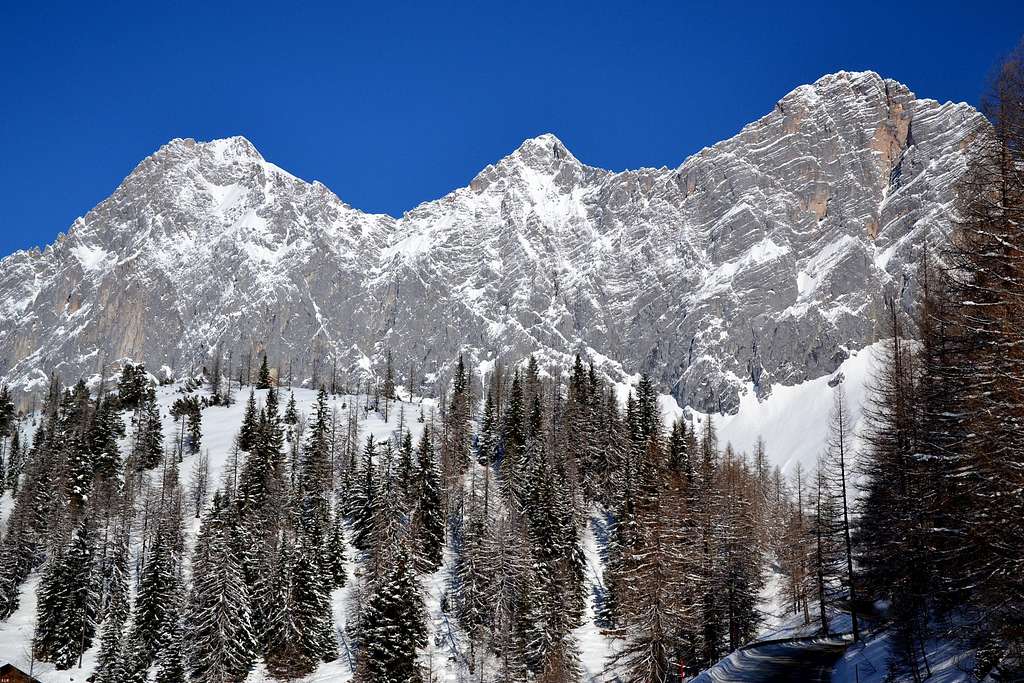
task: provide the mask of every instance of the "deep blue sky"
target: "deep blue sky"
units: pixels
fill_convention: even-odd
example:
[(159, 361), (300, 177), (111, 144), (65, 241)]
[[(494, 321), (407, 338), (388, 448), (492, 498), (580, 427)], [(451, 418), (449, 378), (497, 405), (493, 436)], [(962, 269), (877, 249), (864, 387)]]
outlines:
[(1024, 3), (1018, 1), (960, 2), (870, 2), (632, 3), (628, 2), (510, 3), (258, 2), (220, 3), (209, 0), (201, 3), (4, 3), (0, 24), (0, 254), (48, 241), (109, 194), (136, 163), (173, 137), (208, 139), (242, 133), (269, 159), (305, 179), (320, 179), (343, 199), (360, 209), (397, 214), (466, 183), (478, 170), (513, 150), (525, 138), (554, 131), (583, 162), (613, 169), (679, 164), (687, 155), (728, 136), (767, 111), (791, 88), (833, 71), (871, 69), (908, 84), (920, 96), (975, 103), (993, 66), (1024, 33)]

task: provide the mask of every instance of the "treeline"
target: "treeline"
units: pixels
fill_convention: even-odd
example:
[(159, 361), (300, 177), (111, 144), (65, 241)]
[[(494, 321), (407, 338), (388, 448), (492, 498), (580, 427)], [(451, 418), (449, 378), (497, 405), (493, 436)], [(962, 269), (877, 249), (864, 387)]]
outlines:
[(956, 633), (975, 651), (978, 675), (1000, 668), (1005, 676), (1024, 669), (1024, 227), (1024, 53), (1020, 49), (1002, 65), (984, 108), (992, 127), (980, 130), (971, 142), (968, 169), (959, 187), (955, 230), (948, 246), (923, 259), (918, 273), (921, 295), (917, 316), (919, 343), (907, 340), (895, 312), (890, 313), (892, 337), (867, 410), (867, 447), (862, 459), (864, 486), (857, 547), (866, 591), (891, 602), (898, 647), (894, 667), (920, 681), (931, 672), (922, 643), (940, 633)]
[[(592, 599), (598, 625), (621, 642), (608, 668), (632, 680), (669, 681), (700, 670), (753, 637), (761, 619), (757, 604), (770, 552), (767, 541), (774, 519), (777, 470), (768, 467), (763, 449), (754, 461), (719, 446), (709, 419), (699, 434), (683, 420), (666, 431), (653, 385), (645, 376), (622, 408), (615, 389), (578, 358), (567, 378), (542, 376), (533, 358), (520, 372), (497, 368), (486, 383), (476, 434), (472, 436), (467, 381), (460, 361), (451, 401), (443, 417), (442, 452), (443, 495), (452, 557), (448, 595), (450, 610), (469, 639), (466, 665), (476, 679), (500, 681), (571, 681), (580, 679), (579, 648), (574, 636)], [(592, 596), (582, 541), (586, 527), (596, 516), (604, 580)]]
[[(496, 369), (477, 398), (461, 359), (438, 414), (418, 415), (419, 439), (402, 408), (392, 437), (381, 442), (362, 434), (361, 422), (372, 408), (384, 415), (398, 398), (389, 372), (376, 399), (332, 409), (322, 387), (310, 416), (299, 414), (293, 394), (285, 405), (265, 360), (256, 385), (267, 388), (262, 402), (250, 391), (235, 444), (217, 482), (210, 482), (209, 459), (202, 450), (202, 416), (210, 406), (231, 404), (230, 390), (207, 377), (209, 392), (196, 392), (199, 382), (185, 382), (169, 413), (179, 422), (174, 441), (165, 442), (156, 395), (143, 367), (126, 366), (115, 392), (52, 384), (29, 448), (23, 448), (12, 409), (0, 399), (0, 416), (7, 414), (7, 477), (17, 491), (2, 541), (0, 564), (0, 616), (14, 613), (23, 584), (34, 570), (41, 573), (32, 655), (66, 669), (78, 664), (85, 650), (99, 643), (96, 681), (176, 681), (242, 681), (260, 661), (272, 676), (286, 680), (310, 674), (320, 663), (346, 656), (360, 681), (431, 681), (441, 666), (420, 656), (429, 630), (424, 587), (442, 581), (441, 617), (449, 637), (434, 644), (479, 681), (573, 681), (582, 675), (575, 631), (591, 603), (600, 626), (623, 643), (611, 667), (638, 680), (666, 681), (697, 671), (753, 637), (761, 617), (756, 605), (786, 497), (779, 472), (769, 466), (762, 446), (752, 459), (718, 446), (710, 419), (698, 430), (682, 420), (666, 431), (653, 385), (645, 377), (622, 409), (615, 390), (578, 358), (568, 378), (545, 376), (532, 358), (521, 370)], [(600, 536), (604, 583), (592, 596), (582, 538), (593, 518)], [(334, 623), (334, 607), (347, 594), (345, 629)], [(200, 519), (193, 544), (187, 520)]]

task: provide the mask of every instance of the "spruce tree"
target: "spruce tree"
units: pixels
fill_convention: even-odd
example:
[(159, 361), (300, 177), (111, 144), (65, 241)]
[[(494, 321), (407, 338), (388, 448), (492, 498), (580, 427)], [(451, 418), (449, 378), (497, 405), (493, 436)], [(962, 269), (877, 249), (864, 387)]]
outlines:
[(680, 417), (673, 424), (668, 444), (668, 460), (667, 464), (670, 471), (682, 475), (687, 484), (692, 483), (693, 475), (693, 468), (690, 457), (685, 421)]
[(446, 511), (450, 513), (458, 508), (461, 498), (461, 489), (457, 484), (469, 463), (472, 437), (471, 430), (471, 394), (468, 374), (461, 354), (452, 381), (451, 397), (448, 409), (444, 415), (444, 429), (441, 442), (440, 462)]
[(248, 674), (255, 657), (256, 639), (252, 631), (248, 592), (244, 579), (240, 558), (232, 543), (233, 527), (230, 510), (218, 491), (200, 530), (193, 561), (193, 582), (186, 611), (185, 628), (189, 642), (187, 667), (190, 680), (207, 682), (240, 681)]
[(250, 391), (249, 397), (238, 437), (238, 445), (241, 450), (248, 451), (252, 449), (258, 424), (258, 417), (254, 391)]
[(20, 597), (20, 586), (28, 577), (30, 572), (43, 562), (45, 542), (50, 530), (50, 512), (58, 503), (54, 494), (58, 484), (57, 477), (60, 466), (59, 458), (60, 454), (49, 435), (60, 427), (54, 410), (45, 422), (39, 426), (26, 459), (20, 489), (8, 518), (5, 534), (0, 545), (0, 619), (6, 619), (17, 609)]
[(525, 396), (520, 374), (516, 371), (513, 375), (509, 397), (503, 417), (502, 454), (499, 468), (501, 476), (501, 487), (508, 500), (519, 500), (523, 478), (522, 467), (526, 456), (527, 436)]
[(142, 401), (138, 415), (138, 421), (136, 432), (137, 468), (142, 469), (153, 469), (162, 462), (164, 454), (163, 449), (163, 434), (157, 399), (154, 391), (150, 389)]
[(265, 659), (268, 670), (274, 677), (286, 679), (301, 677), (315, 669), (316, 662), (310, 659), (302, 647), (302, 635), (299, 631), (299, 623), (295, 618), (295, 604), (292, 598), (292, 575), (294, 550), (288, 536), (282, 537), (270, 591), (271, 598), (270, 602), (275, 608), (270, 615), (272, 619), (267, 622), (267, 629), (262, 637), (265, 649)]
[(123, 366), (121, 375), (118, 385), (118, 398), (122, 409), (134, 409), (145, 400), (148, 383), (144, 366), (128, 363)]
[(533, 569), (533, 564), (525, 534), (519, 520), (513, 514), (506, 514), (496, 522), (487, 553), (493, 577), (491, 598), (493, 606), (493, 640), (499, 651), (499, 680), (523, 680), (527, 677), (526, 658), (529, 609), (529, 590)]
[(97, 399), (98, 403), (88, 438), (88, 446), (97, 476), (112, 479), (120, 475), (121, 471), (121, 455), (117, 441), (125, 436), (125, 426), (115, 404), (107, 397), (102, 396)]
[(301, 490), (301, 506), (299, 512), (300, 527), (313, 547), (321, 548), (330, 528), (330, 494), (333, 483), (333, 474), (330, 457), (330, 420), (327, 405), (326, 389), (322, 386), (318, 393), (316, 406), (309, 432), (309, 438), (303, 453), (300, 484)]
[(291, 392), (284, 416), (284, 423), (286, 426), (286, 438), (289, 443), (293, 442), (296, 426), (299, 420), (294, 392)]
[(407, 429), (402, 435), (401, 445), (399, 449), (399, 454), (396, 475), (396, 484), (400, 489), (403, 505), (407, 509), (411, 508), (414, 502), (412, 496), (415, 485), (416, 466), (414, 461), (415, 457), (412, 435)]
[(413, 561), (403, 543), (394, 551), (394, 561), (389, 564), (371, 588), (371, 594), (364, 607), (359, 624), (359, 638), (362, 645), (360, 668), (367, 680), (410, 683), (420, 681), (421, 677), (417, 663), (417, 649), (426, 646), (426, 612), (419, 590), (419, 584), (412, 570)]
[(118, 530), (115, 535), (115, 548), (109, 563), (107, 582), (108, 601), (103, 622), (99, 653), (97, 658), (95, 683), (120, 683), (125, 677), (122, 660), (124, 644), (124, 631), (130, 613), (129, 592), (129, 534), (123, 530)]
[(371, 433), (367, 438), (363, 452), (359, 484), (351, 499), (354, 535), (352, 544), (361, 551), (370, 549), (374, 534), (374, 527), (378, 505), (378, 488), (375, 471), (374, 459), (376, 455), (376, 447)]
[(480, 430), (477, 441), (477, 460), (480, 464), (490, 467), (497, 462), (500, 437), (498, 419), (493, 393), (488, 390), (480, 423)]
[(266, 390), (271, 388), (272, 380), (271, 373), (269, 368), (267, 355), (264, 353), (258, 375), (256, 386), (255, 388), (259, 390)]
[(10, 490), (13, 496), (17, 494), (19, 481), (23, 466), (23, 456), (21, 444), (20, 432), (16, 428), (10, 440), (5, 476), (6, 488)]
[(291, 392), (284, 417), (285, 424), (292, 426), (296, 425), (298, 422), (298, 416), (294, 392)]
[(80, 431), (76, 430), (66, 436), (65, 451), (67, 493), (72, 514), (81, 514), (91, 494), (95, 470), (92, 454), (89, 450), (85, 437)]
[(394, 371), (392, 363), (392, 352), (389, 350), (386, 356), (386, 364), (384, 381), (383, 383), (382, 394), (385, 400), (395, 400), (396, 396), (395, 391), (395, 382)]
[(336, 589), (345, 586), (347, 580), (346, 545), (344, 538), (342, 516), (339, 510), (335, 515), (327, 545), (325, 557), (326, 561), (326, 570), (329, 581), (329, 588)]
[(453, 583), (457, 600), (456, 615), (465, 632), (469, 635), (472, 649), (479, 638), (479, 634), (491, 625), (491, 611), (492, 577), (488, 553), (491, 549), (491, 523), (485, 507), (484, 493), (477, 479), (477, 470), (474, 469), (469, 495), (466, 500), (454, 567)]
[(266, 635), (272, 628), (271, 622), (278, 617), (277, 597), (274, 590), (276, 548), (282, 529), (288, 526), (288, 521), (295, 510), (286, 478), (282, 430), (277, 413), (276, 391), (272, 389), (268, 392), (265, 408), (259, 412), (252, 427), (250, 449), (239, 478), (237, 506), (238, 514), (238, 541), (235, 545), (247, 587), (250, 593), (252, 632), (266, 646)]
[(83, 651), (90, 646), (96, 630), (99, 607), (99, 597), (96, 572), (95, 548), (96, 542), (94, 525), (88, 517), (83, 517), (74, 529), (66, 547), (52, 559), (41, 581), (38, 595), (37, 620), (33, 648), (36, 657), (44, 661), (53, 662), (58, 669), (68, 669), (77, 663)]
[(412, 518), (416, 567), (420, 572), (433, 572), (441, 566), (445, 537), (445, 523), (442, 502), (440, 477), (434, 455), (431, 432), (429, 426), (425, 428), (418, 447), (417, 499)]
[(184, 663), (185, 645), (183, 641), (183, 628), (179, 619), (175, 618), (170, 626), (166, 643), (159, 654), (157, 672), (155, 678), (155, 683), (186, 683), (186, 671)]
[(295, 624), (299, 637), (298, 646), (303, 660), (312, 664), (321, 661), (327, 662), (337, 658), (337, 645), (334, 633), (333, 618), (327, 572), (322, 565), (322, 550), (305, 535), (300, 533), (290, 569), (291, 578), (290, 605), (289, 613)]
[(281, 483), (281, 452), (276, 449), (271, 434), (272, 426), (264, 410), (258, 415), (249, 444), (249, 453), (242, 466), (238, 481), (238, 505), (243, 519), (252, 519), (253, 525), (264, 532), (271, 530), (267, 527), (273, 512), (271, 506), (275, 504), (274, 495)]
[(194, 455), (200, 452), (202, 440), (202, 413), (200, 408), (197, 404), (191, 412), (187, 415), (188, 425), (188, 436), (187, 441), (189, 453)]
[(5, 384), (0, 387), (0, 439), (11, 436), (15, 429), (16, 414), (15, 405), (11, 399), (8, 386)]
[(134, 650), (132, 655), (138, 667), (145, 669), (155, 662), (162, 647), (167, 643), (178, 617), (177, 608), (181, 590), (175, 553), (175, 534), (169, 521), (161, 519), (146, 558), (139, 581), (134, 610), (131, 639)]

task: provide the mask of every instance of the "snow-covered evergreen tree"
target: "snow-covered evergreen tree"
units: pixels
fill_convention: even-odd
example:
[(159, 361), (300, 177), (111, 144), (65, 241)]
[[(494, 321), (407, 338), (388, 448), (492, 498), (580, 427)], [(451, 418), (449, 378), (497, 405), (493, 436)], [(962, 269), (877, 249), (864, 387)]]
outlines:
[(158, 466), (163, 459), (163, 431), (155, 392), (150, 388), (141, 400), (139, 409), (136, 414), (135, 451), (135, 461), (139, 469), (152, 469)]
[(430, 573), (440, 567), (445, 540), (445, 522), (443, 509), (440, 477), (435, 459), (431, 431), (429, 426), (425, 428), (418, 447), (418, 463), (416, 493), (416, 502), (412, 517), (412, 526), (417, 570)]
[(95, 526), (89, 517), (83, 517), (74, 528), (66, 546), (51, 559), (39, 587), (36, 626), (33, 648), (36, 658), (54, 663), (58, 669), (67, 669), (76, 664), (84, 650), (89, 648), (96, 631), (100, 601), (97, 580)]
[(374, 460), (376, 456), (376, 448), (372, 434), (368, 436), (363, 452), (360, 471), (358, 475), (358, 483), (350, 494), (351, 513), (354, 533), (353, 545), (360, 550), (367, 550), (371, 548), (374, 532), (374, 526), (377, 515), (379, 491)]
[(344, 537), (342, 515), (339, 509), (335, 514), (327, 544), (325, 555), (327, 575), (330, 581), (329, 585), (330, 589), (342, 588), (347, 582), (347, 558), (346, 545)]
[(359, 670), (365, 680), (377, 683), (414, 683), (422, 680), (417, 661), (417, 649), (426, 646), (426, 613), (417, 579), (412, 569), (413, 563), (411, 555), (403, 542), (399, 542), (392, 554), (393, 558), (374, 582), (360, 618), (359, 639), (362, 646), (360, 655)]
[(187, 668), (190, 680), (210, 683), (243, 680), (251, 668), (256, 654), (257, 641), (252, 629), (249, 597), (241, 562), (232, 540), (236, 528), (229, 502), (218, 491), (214, 496), (211, 509), (204, 519), (196, 544), (192, 565), (193, 580), (185, 615), (185, 633), (188, 641)]
[(112, 555), (108, 562), (107, 581), (107, 592), (108, 598), (102, 628), (102, 634), (95, 672), (95, 683), (118, 683), (125, 678), (123, 667), (124, 632), (130, 612), (129, 589), (129, 535), (125, 529), (119, 529), (115, 531), (114, 548)]
[(162, 519), (159, 523), (148, 551), (139, 581), (133, 613), (131, 638), (132, 656), (139, 668), (145, 669), (155, 662), (160, 651), (167, 642), (178, 618), (178, 606), (180, 602), (181, 590), (176, 552), (176, 531), (171, 520)]
[(272, 376), (269, 367), (267, 355), (263, 354), (262, 361), (259, 370), (255, 388), (259, 390), (266, 390), (271, 388), (272, 382)]
[(256, 431), (258, 428), (258, 420), (257, 409), (254, 391), (250, 391), (242, 423), (238, 437), (238, 447), (245, 451), (249, 451), (253, 446)]

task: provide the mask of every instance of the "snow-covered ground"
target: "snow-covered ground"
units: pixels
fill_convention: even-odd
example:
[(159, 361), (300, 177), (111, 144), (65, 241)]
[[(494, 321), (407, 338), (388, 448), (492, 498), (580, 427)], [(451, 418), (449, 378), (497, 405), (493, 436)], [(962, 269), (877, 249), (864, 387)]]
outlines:
[[(843, 379), (841, 383), (853, 423), (858, 424), (861, 419), (866, 386), (875, 371), (876, 362), (886, 342), (881, 341), (858, 351), (854, 351), (835, 373), (791, 386), (775, 385), (767, 398), (759, 401), (751, 384), (741, 397), (739, 411), (731, 415), (711, 415), (721, 444), (731, 443), (736, 450), (751, 453), (759, 436), (765, 440), (769, 461), (781, 467), (784, 473), (789, 473), (798, 461), (807, 469), (813, 469), (817, 457), (825, 447), (836, 388), (828, 385), (841, 374)], [(660, 405), (667, 419), (684, 413), (670, 396), (662, 396)], [(694, 413), (699, 424), (706, 418), (706, 414)]]
[(597, 534), (600, 528), (600, 519), (595, 515), (583, 532), (582, 545), (586, 561), (586, 578), (588, 586), (588, 596), (584, 624), (575, 630), (574, 635), (579, 646), (585, 681), (598, 681), (605, 670), (608, 658), (614, 651), (616, 645), (614, 640), (602, 632), (595, 622), (596, 604), (597, 596), (602, 595), (604, 590), (603, 577), (603, 567)]
[[(842, 386), (853, 423), (859, 427), (867, 386), (873, 376), (881, 354), (889, 341), (883, 340), (853, 352), (834, 373), (793, 385), (774, 384), (767, 398), (758, 399), (754, 386), (749, 381), (741, 394), (739, 409), (735, 414), (711, 414), (721, 447), (730, 444), (738, 451), (752, 453), (758, 437), (765, 439), (769, 461), (789, 473), (798, 461), (807, 469), (814, 469), (817, 457), (825, 448), (831, 411), (836, 390), (830, 383)], [(663, 393), (659, 398), (659, 407), (667, 427), (682, 415), (699, 426), (708, 418), (708, 414), (679, 406), (674, 397)], [(617, 395), (624, 406), (628, 392), (634, 391), (641, 375), (632, 375), (624, 382), (616, 383)]]
[[(832, 675), (832, 683), (884, 683), (888, 674), (887, 663), (891, 655), (891, 633), (884, 632), (870, 636), (862, 642), (850, 646), (834, 668)], [(928, 642), (925, 647), (926, 656), (931, 670), (931, 675), (927, 680), (931, 683), (967, 683), (975, 680), (970, 672), (973, 665), (973, 659), (969, 652), (965, 652), (961, 646), (949, 640), (934, 640)], [(908, 673), (906, 678), (897, 680), (912, 680)]]
[(758, 683), (766, 681), (818, 681), (827, 679), (833, 661), (846, 645), (843, 639), (810, 638), (794, 642), (774, 642), (736, 650), (709, 669), (690, 679), (690, 683)]
[[(805, 624), (803, 614), (795, 614), (772, 597), (779, 595), (778, 576), (773, 574), (763, 596), (762, 609), (766, 610), (766, 620), (757, 641), (798, 639), (802, 641), (779, 646), (751, 647), (732, 653), (695, 679), (694, 683), (708, 683), (729, 681), (762, 680), (755, 670), (768, 659), (789, 656), (802, 647), (817, 648), (827, 641), (821, 637), (818, 605), (812, 605), (809, 611), (810, 622)], [(861, 642), (853, 643), (850, 613), (828, 606), (829, 622), (833, 640), (840, 639), (849, 645), (835, 663), (831, 676), (832, 683), (885, 683), (889, 671), (888, 664), (892, 654), (892, 635), (890, 630), (867, 621), (860, 622), (863, 636)], [(970, 673), (974, 662), (972, 653), (951, 638), (930, 640), (924, 647), (931, 673), (929, 683), (968, 683), (975, 680)], [(912, 680), (908, 672), (895, 681)]]

